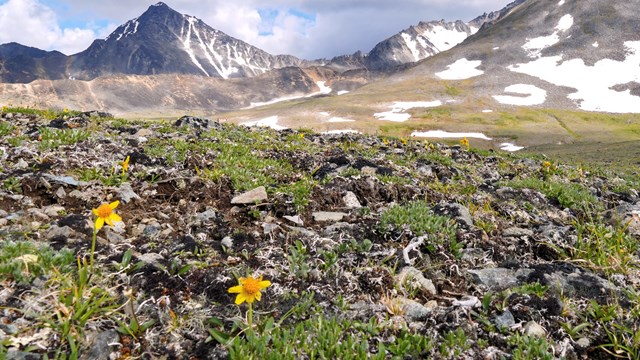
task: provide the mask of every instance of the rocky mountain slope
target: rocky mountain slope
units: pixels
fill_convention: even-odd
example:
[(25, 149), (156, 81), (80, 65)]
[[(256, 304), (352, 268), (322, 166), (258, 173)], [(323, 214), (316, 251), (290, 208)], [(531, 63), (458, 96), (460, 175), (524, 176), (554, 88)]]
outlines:
[(640, 113), (640, 22), (638, 15), (640, 1), (605, 3), (596, 1), (556, 0), (529, 0), (516, 5), (509, 13), (481, 31), (464, 43), (452, 50), (432, 58), (409, 71), (403, 76), (424, 76), (442, 80), (469, 80), (477, 90), (473, 94), (485, 94), (496, 103), (510, 105), (535, 105), (558, 108), (577, 108), (590, 111), (627, 112)]
[[(60, 53), (27, 52), (25, 47), (16, 44), (2, 45), (0, 49), (0, 58), (5, 65), (0, 73), (0, 81), (25, 83), (38, 79), (54, 80), (58, 79), (89, 80), (102, 76), (125, 74), (138, 75), (177, 74), (190, 74), (225, 79), (251, 77), (276, 69), (291, 66), (302, 66), (314, 64), (288, 55), (275, 56), (215, 29), (193, 16), (178, 13), (163, 2), (151, 6), (139, 17), (129, 21), (119, 27), (105, 39), (95, 40), (91, 46), (82, 52), (67, 57)], [(22, 65), (21, 62), (27, 53), (33, 59)]]
[[(614, 356), (638, 358), (640, 321), (639, 237), (640, 233), (640, 174), (563, 165), (543, 158), (516, 157), (508, 153), (402, 139), (349, 134), (335, 135), (241, 127), (187, 116), (174, 123), (135, 123), (97, 113), (59, 112), (4, 108), (0, 116), (0, 308), (0, 357), (25, 358), (76, 356), (94, 359), (141, 357), (217, 359), (236, 358), (331, 358), (608, 359)], [(237, 305), (228, 290), (250, 276), (270, 282), (243, 288), (252, 299), (259, 292), (259, 301)], [(115, 221), (97, 231), (94, 255), (91, 244), (97, 215)], [(113, 204), (106, 212), (100, 204)]]

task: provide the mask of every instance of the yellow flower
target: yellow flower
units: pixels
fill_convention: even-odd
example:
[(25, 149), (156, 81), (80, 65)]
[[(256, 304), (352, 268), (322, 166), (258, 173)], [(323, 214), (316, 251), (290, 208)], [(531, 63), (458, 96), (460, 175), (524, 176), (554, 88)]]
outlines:
[(462, 147), (467, 147), (468, 149), (469, 145), (469, 141), (466, 137), (462, 137), (464, 138), (460, 140), (460, 145), (464, 146)]
[(542, 164), (543, 168), (547, 169), (551, 167), (552, 163), (548, 161), (544, 161)]
[(96, 231), (100, 230), (104, 225), (106, 223), (111, 226), (114, 226), (114, 222), (122, 222), (122, 218), (118, 215), (112, 211), (119, 205), (119, 201), (116, 201), (109, 204), (104, 204), (100, 205), (97, 209), (93, 209), (93, 214), (97, 216), (95, 223), (95, 227)]
[(299, 136), (300, 139), (304, 139), (305, 138), (305, 134), (304, 133), (300, 133)]
[(401, 138), (401, 142), (403, 145), (407, 145), (408, 141), (406, 138)]
[(120, 163), (122, 167), (122, 174), (124, 175), (127, 171), (129, 166), (130, 156), (127, 156), (125, 160), (124, 161)]
[(238, 294), (235, 300), (235, 304), (241, 304), (246, 301), (247, 303), (252, 304), (256, 300), (260, 301), (261, 297), (261, 290), (266, 288), (271, 285), (271, 282), (267, 280), (262, 280), (262, 276), (256, 279), (250, 276), (245, 278), (241, 277), (239, 280), (240, 285), (234, 286), (228, 289), (228, 293), (236, 293)]

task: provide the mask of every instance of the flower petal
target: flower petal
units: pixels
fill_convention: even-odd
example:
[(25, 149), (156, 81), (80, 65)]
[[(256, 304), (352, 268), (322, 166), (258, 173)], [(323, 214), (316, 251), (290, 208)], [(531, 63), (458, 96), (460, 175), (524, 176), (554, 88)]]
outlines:
[(250, 303), (252, 302), (246, 300), (248, 300), (245, 294), (243, 293), (239, 293), (236, 298), (235, 300), (235, 304), (239, 305), (246, 301)]
[(270, 286), (271, 284), (272, 283), (268, 280), (263, 280), (265, 281), (260, 281), (258, 284), (260, 289), (264, 289)]
[(261, 295), (263, 295), (259, 292), (258, 292), (254, 294), (255, 300), (256, 300), (260, 301), (261, 299)]
[(93, 209), (92, 210), (92, 211), (95, 216), (99, 216), (98, 210), (99, 209), (95, 208)]
[(113, 222), (122, 222), (122, 218), (118, 215), (114, 213), (112, 213), (109, 217), (109, 219)]
[(96, 230), (100, 230), (104, 225), (104, 218), (98, 217), (95, 222), (95, 226)]
[(119, 200), (117, 200), (109, 204), (109, 206), (113, 211), (119, 204)]
[(230, 288), (228, 290), (229, 293), (242, 293), (243, 291), (243, 287), (241, 285), (237, 285)]

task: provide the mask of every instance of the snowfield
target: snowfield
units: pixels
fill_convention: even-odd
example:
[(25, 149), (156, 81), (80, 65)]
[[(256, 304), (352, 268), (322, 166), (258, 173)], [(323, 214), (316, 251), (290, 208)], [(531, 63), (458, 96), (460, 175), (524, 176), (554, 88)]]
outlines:
[(447, 66), (447, 70), (440, 72), (434, 74), (442, 79), (447, 80), (462, 80), (481, 75), (485, 72), (476, 68), (482, 64), (482, 60), (467, 60), (466, 58), (462, 58)]
[(435, 101), (402, 102), (398, 101), (394, 102), (390, 111), (384, 112), (375, 113), (374, 115), (378, 120), (398, 122), (404, 122), (410, 119), (412, 116), (404, 111), (408, 110), (412, 108), (425, 107), (435, 107), (439, 106), (443, 104), (441, 101), (437, 100)]
[(472, 132), (449, 132), (441, 130), (429, 130), (431, 131), (421, 132), (415, 131), (411, 133), (411, 137), (441, 138), (475, 138), (485, 140), (493, 140), (482, 133)]
[(546, 91), (533, 85), (523, 84), (517, 84), (506, 87), (504, 91), (508, 93), (522, 94), (527, 96), (494, 95), (493, 98), (497, 101), (503, 104), (514, 105), (519, 105), (526, 106), (544, 104), (546, 97)]
[(582, 59), (578, 58), (565, 60), (561, 55), (556, 56), (542, 57), (527, 63), (518, 64), (509, 66), (508, 69), (515, 72), (531, 75), (558, 86), (564, 86), (576, 89), (576, 91), (567, 97), (577, 102), (580, 109), (588, 111), (599, 111), (615, 113), (640, 113), (640, 97), (632, 95), (629, 89), (619, 91), (614, 89), (615, 86), (636, 82), (640, 83), (640, 41), (626, 41), (624, 44), (627, 51), (626, 59), (622, 61), (607, 59), (600, 60), (592, 66), (587, 65)]

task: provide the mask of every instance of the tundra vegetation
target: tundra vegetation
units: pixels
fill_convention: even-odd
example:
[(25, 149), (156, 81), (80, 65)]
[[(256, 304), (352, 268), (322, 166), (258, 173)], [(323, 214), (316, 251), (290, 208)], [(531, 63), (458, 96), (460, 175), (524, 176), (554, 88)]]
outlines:
[(324, 135), (305, 130), (250, 128), (192, 117), (171, 121), (142, 122), (73, 111), (2, 107), (0, 127), (0, 358), (47, 359), (110, 358), (358, 359), (489, 358), (503, 359), (610, 358), (640, 359), (640, 280), (639, 276), (640, 176), (636, 167), (617, 168), (591, 167), (584, 162), (566, 163), (540, 155), (516, 154), (477, 148), (469, 140), (449, 145), (414, 139), (351, 134)]

